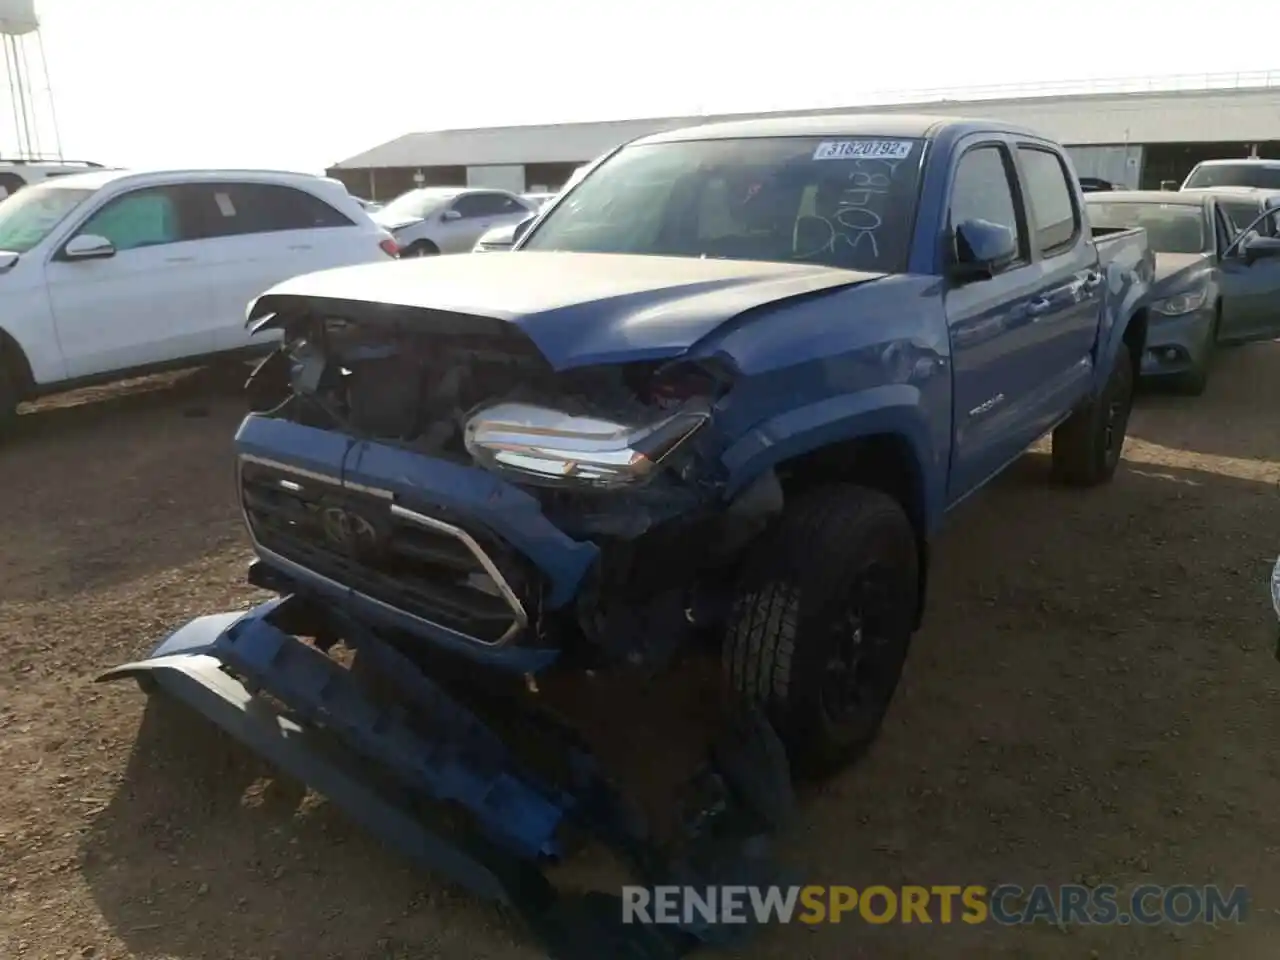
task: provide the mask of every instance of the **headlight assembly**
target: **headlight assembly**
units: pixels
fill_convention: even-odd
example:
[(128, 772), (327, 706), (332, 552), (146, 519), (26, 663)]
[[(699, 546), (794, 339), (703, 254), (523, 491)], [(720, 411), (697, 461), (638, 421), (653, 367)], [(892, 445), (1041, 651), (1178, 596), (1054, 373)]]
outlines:
[(1203, 288), (1155, 301), (1152, 305), (1152, 309), (1161, 314), (1168, 316), (1176, 316), (1192, 312), (1201, 308), (1205, 305), (1208, 293), (1207, 289)]
[(481, 465), (496, 472), (508, 473), (527, 483), (557, 486), (623, 487), (642, 483), (651, 476), (653, 469), (705, 424), (710, 417), (709, 405), (694, 402), (669, 413), (655, 415), (653, 421), (643, 424), (626, 424), (589, 416), (575, 415), (537, 405), (521, 403), (502, 403), (480, 410), (466, 424), (465, 443), (470, 454)]

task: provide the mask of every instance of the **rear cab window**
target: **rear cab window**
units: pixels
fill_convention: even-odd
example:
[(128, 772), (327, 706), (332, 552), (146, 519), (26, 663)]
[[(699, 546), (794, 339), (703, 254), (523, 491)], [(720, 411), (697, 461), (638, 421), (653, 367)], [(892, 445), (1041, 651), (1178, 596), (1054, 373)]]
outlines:
[(1061, 156), (1051, 149), (1027, 144), (1018, 144), (1017, 153), (1025, 187), (1028, 220), (1035, 245), (1042, 256), (1049, 257), (1072, 250), (1082, 231), (1082, 221), (1075, 194), (1071, 187), (1070, 176)]
[(1187, 254), (1205, 252), (1213, 249), (1213, 228), (1201, 203), (1142, 201), (1103, 201), (1089, 204), (1090, 221), (1093, 226), (1106, 229), (1126, 229), (1141, 228), (1146, 231), (1148, 244), (1153, 252)]

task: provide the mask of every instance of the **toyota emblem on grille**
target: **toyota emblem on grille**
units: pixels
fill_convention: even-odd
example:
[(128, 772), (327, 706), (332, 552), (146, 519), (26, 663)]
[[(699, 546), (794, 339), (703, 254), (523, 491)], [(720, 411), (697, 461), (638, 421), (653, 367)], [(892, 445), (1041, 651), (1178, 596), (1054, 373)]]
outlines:
[(352, 552), (369, 552), (377, 547), (379, 539), (378, 531), (372, 522), (360, 515), (341, 507), (327, 507), (322, 514), (322, 520), (325, 537), (333, 544)]

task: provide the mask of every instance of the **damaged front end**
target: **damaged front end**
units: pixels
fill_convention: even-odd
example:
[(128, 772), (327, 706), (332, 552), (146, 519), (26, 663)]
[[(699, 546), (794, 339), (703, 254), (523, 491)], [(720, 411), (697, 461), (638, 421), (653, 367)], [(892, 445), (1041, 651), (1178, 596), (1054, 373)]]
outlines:
[(257, 413), (245, 421), (237, 438), (245, 519), (263, 560), (287, 575), (326, 579), (381, 604), (384, 617), (397, 610), (399, 627), (417, 619), (427, 637), (494, 661), (495, 648), (517, 646), (509, 661), (526, 671), (564, 656), (582, 668), (622, 662), (658, 669), (687, 633), (713, 623), (723, 606), (724, 577), (740, 550), (781, 506), (781, 493), (770, 475), (727, 504), (716, 409), (732, 385), (732, 370), (716, 360), (651, 361), (555, 370), (519, 330), (498, 320), (348, 301), (319, 308), (315, 303), (270, 315), (262, 324), (284, 328), (285, 344), (256, 370), (248, 388)]
[(146, 659), (113, 670), (102, 679), (132, 678), (177, 697), (341, 806), (392, 845), (474, 892), (507, 902), (526, 918), (554, 957), (673, 956), (698, 943), (733, 940), (745, 930), (686, 923), (665, 929), (623, 928), (617, 898), (562, 899), (541, 873), (578, 839), (607, 846), (644, 886), (781, 883), (765, 844), (793, 803), (785, 751), (766, 718), (720, 690), (715, 635), (738, 554), (782, 504), (772, 475), (726, 502), (717, 414), (732, 386), (733, 370), (715, 361), (660, 360), (556, 370), (520, 330), (498, 320), (381, 304), (300, 299), (282, 302), (259, 324), (283, 330), (283, 345), (256, 368), (248, 387), (253, 410), (235, 436), (240, 503), (257, 557), (249, 579), (279, 596), (247, 613), (200, 618), (177, 631)]

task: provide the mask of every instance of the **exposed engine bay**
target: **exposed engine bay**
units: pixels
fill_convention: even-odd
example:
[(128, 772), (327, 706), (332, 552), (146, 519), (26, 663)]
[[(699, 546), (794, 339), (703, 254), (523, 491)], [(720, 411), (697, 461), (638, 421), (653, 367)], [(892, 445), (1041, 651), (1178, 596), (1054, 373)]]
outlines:
[(586, 646), (591, 658), (659, 669), (692, 631), (719, 621), (724, 603), (720, 600), (740, 552), (782, 506), (782, 490), (772, 473), (726, 504), (712, 414), (731, 384), (732, 372), (713, 362), (633, 363), (556, 371), (520, 332), (422, 331), (405, 324), (360, 322), (340, 317), (315, 315), (289, 321), (283, 346), (259, 365), (248, 385), (251, 402), (261, 414), (488, 470), (537, 497), (547, 518), (571, 538), (596, 543), (601, 556), (570, 609), (544, 613), (539, 602), (526, 604), (537, 612), (530, 634), (567, 652)]

